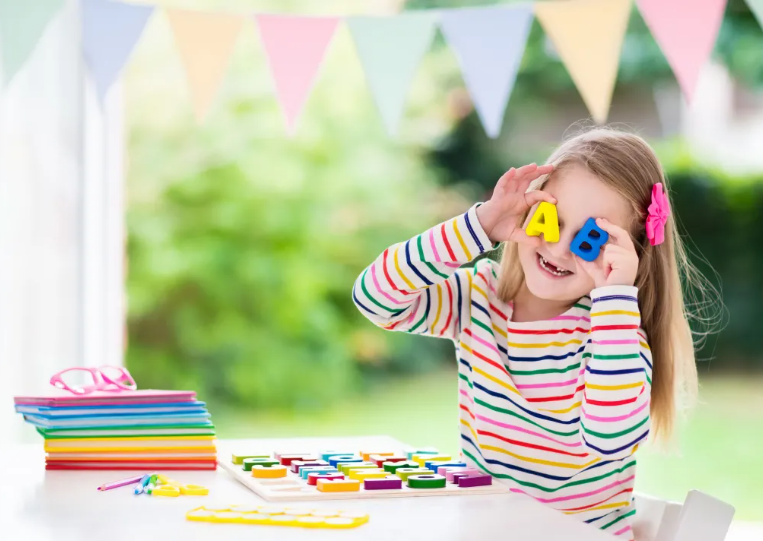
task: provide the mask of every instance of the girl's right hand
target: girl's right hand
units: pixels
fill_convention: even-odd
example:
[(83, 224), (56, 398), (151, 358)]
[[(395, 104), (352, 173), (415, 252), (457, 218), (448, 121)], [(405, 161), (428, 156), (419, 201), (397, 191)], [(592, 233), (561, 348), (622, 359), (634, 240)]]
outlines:
[(507, 241), (522, 242), (536, 245), (540, 243), (540, 237), (531, 237), (527, 236), (519, 223), (520, 217), (535, 204), (542, 201), (556, 204), (556, 199), (546, 192), (539, 190), (527, 192), (530, 183), (542, 175), (551, 173), (554, 165), (541, 165), (531, 164), (523, 166), (518, 169), (512, 168), (501, 177), (494, 188), (491, 199), (477, 208), (477, 216), (483, 229), (493, 243)]

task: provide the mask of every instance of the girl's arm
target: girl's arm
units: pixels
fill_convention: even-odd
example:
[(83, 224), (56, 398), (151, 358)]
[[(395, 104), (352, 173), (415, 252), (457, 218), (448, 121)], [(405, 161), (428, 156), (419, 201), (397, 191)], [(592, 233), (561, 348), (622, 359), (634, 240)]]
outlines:
[(481, 254), (498, 246), (501, 241), (525, 242), (536, 246), (540, 244), (540, 237), (528, 237), (518, 224), (519, 218), (536, 203), (543, 201), (555, 204), (557, 200), (541, 190), (527, 192), (528, 187), (536, 179), (551, 172), (554, 166), (530, 164), (517, 169), (512, 168), (499, 179), (489, 202), (475, 205), (465, 214), (443, 223), (401, 244), (394, 245), (386, 250), (357, 279), (353, 289), (353, 300), (363, 314), (378, 326), (388, 329), (456, 339), (461, 330), (461, 316), (468, 317), (470, 306), (469, 275), (464, 271), (456, 272), (458, 268)]
[(646, 440), (650, 425), (650, 400), (652, 367), (651, 354), (644, 334), (640, 327), (640, 315), (637, 299), (637, 288), (632, 286), (605, 286), (592, 290), (591, 329), (585, 356), (589, 356), (584, 376), (585, 386), (581, 411), (581, 438), (588, 451), (607, 460), (615, 460), (627, 457), (634, 453), (638, 444)]
[(498, 246), (491, 242), (477, 218), (477, 209), (481, 204), (476, 204), (462, 215), (442, 223), (407, 241), (387, 248), (357, 279), (353, 288), (353, 300), (360, 311), (376, 325), (386, 329), (456, 339), (461, 329), (461, 314), (469, 314), (470, 288), (466, 270), (457, 271), (460, 266), (469, 262), (479, 255)]

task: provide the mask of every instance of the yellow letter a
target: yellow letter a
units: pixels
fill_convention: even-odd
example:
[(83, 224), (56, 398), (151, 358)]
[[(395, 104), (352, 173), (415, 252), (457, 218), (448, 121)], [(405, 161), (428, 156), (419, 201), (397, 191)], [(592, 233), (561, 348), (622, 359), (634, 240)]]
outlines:
[(526, 234), (529, 236), (538, 236), (542, 233), (546, 242), (559, 242), (559, 234), (558, 218), (556, 206), (547, 202), (543, 201), (538, 206), (535, 212), (526, 228)]

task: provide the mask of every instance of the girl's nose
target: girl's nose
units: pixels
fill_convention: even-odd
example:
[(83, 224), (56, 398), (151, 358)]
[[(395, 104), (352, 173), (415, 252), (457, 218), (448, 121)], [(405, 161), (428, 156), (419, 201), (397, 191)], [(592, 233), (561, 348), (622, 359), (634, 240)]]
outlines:
[(560, 227), (560, 233), (559, 242), (553, 243), (545, 243), (550, 255), (557, 259), (560, 264), (564, 261), (568, 261), (572, 260), (572, 254), (569, 248), (575, 234), (567, 228)]
[(546, 245), (549, 252), (552, 257), (561, 264), (563, 261), (567, 261), (571, 259), (572, 255), (569, 249), (569, 243), (565, 243), (564, 239), (560, 238), (560, 242), (556, 243), (547, 243)]

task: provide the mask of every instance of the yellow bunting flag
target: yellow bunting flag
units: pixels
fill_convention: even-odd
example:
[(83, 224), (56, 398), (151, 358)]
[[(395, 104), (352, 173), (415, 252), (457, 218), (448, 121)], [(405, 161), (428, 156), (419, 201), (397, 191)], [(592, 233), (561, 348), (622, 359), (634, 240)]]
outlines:
[(552, 42), (571, 76), (594, 120), (601, 125), (606, 121), (615, 84), (622, 45), (631, 10), (632, 0), (555, 0), (535, 3), (536, 16)]
[(195, 113), (198, 119), (203, 119), (217, 93), (218, 88), (225, 74), (227, 67), (245, 18), (236, 16), (214, 13), (167, 9), (167, 13), (191, 89)]

